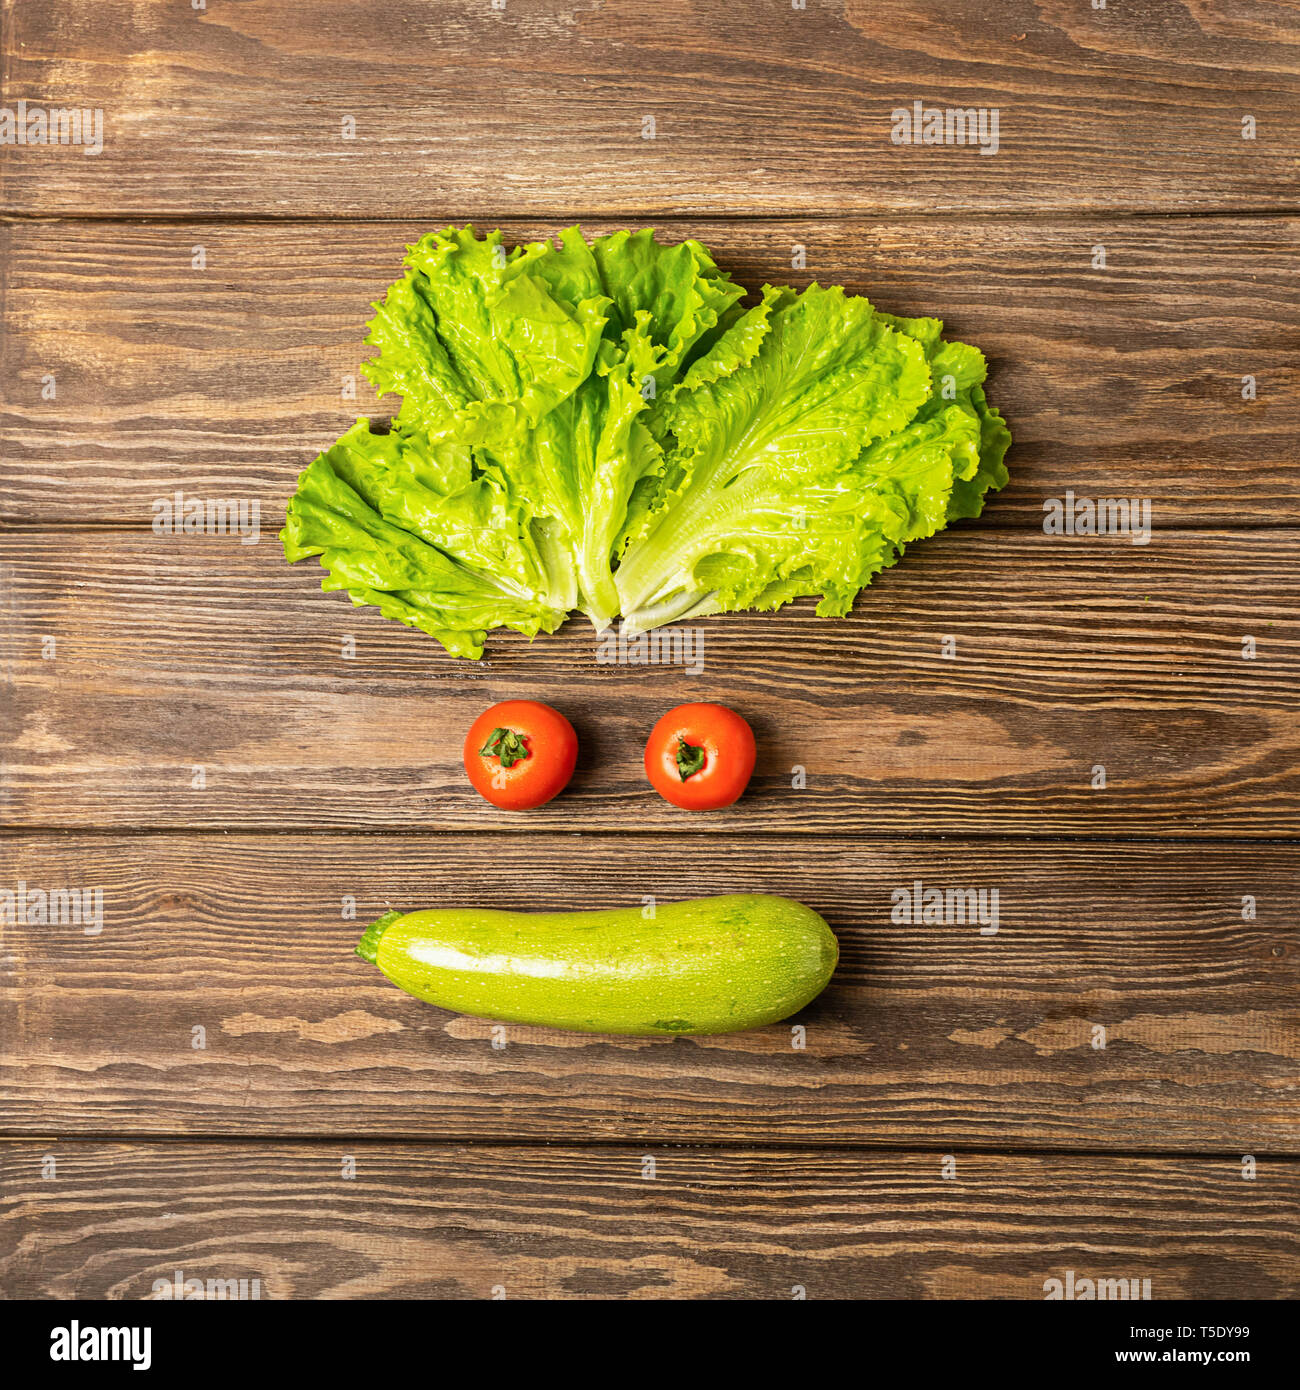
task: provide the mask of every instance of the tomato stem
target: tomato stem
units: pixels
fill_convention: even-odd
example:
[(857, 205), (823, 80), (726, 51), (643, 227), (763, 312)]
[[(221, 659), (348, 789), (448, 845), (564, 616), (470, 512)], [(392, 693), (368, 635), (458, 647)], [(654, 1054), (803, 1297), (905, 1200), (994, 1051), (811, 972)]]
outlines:
[(681, 782), (685, 781), (704, 767), (706, 756), (704, 747), (689, 744), (683, 737), (679, 736), (675, 759)]
[(517, 762), (532, 756), (522, 735), (510, 728), (498, 727), (492, 733), (485, 744), (479, 751), (480, 756), (495, 756), (499, 759), (501, 766), (508, 769)]

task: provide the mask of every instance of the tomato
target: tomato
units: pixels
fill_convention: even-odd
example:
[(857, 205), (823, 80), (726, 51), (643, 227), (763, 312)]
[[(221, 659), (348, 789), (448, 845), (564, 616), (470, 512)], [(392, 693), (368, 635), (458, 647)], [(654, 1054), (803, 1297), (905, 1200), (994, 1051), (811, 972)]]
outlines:
[(577, 760), (577, 736), (569, 721), (552, 707), (538, 702), (518, 700), (499, 703), (486, 710), (472, 725), (464, 742), (463, 759), (470, 781), (485, 799), (503, 810), (523, 810), (543, 804), (559, 793), (569, 782)]
[(709, 703), (692, 703), (676, 707), (663, 716), (653, 728), (645, 749), (644, 766), (651, 784), (666, 800), (679, 807), (696, 810), (715, 809), (731, 805), (741, 796), (752, 774), (756, 756), (755, 739), (749, 725), (741, 716), (725, 706)]

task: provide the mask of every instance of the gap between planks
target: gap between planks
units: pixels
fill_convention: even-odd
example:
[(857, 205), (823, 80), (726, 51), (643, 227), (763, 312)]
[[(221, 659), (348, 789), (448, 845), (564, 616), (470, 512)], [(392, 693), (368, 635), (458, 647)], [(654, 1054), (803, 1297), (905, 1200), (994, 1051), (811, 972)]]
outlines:
[[(689, 837), (711, 839), (715, 833), (702, 828), (680, 831), (610, 828), (579, 830), (549, 827), (523, 828), (507, 825), (485, 825), (467, 829), (408, 828), (366, 829), (342, 826), (324, 826), (308, 830), (277, 825), (264, 827), (242, 821), (225, 826), (171, 827), (0, 823), (0, 840), (50, 837), (163, 839), (237, 837), (253, 839), (418, 839), (431, 841), (483, 836), (541, 836), (579, 840), (614, 839), (628, 841)], [(855, 846), (904, 842), (1026, 846), (1081, 845), (1095, 848), (1116, 845), (1195, 848), (1220, 847), (1235, 848), (1300, 847), (1300, 836), (1288, 837), (1137, 835), (1059, 833), (1048, 837), (965, 830), (956, 833), (897, 830), (877, 832), (838, 831), (833, 838)], [(745, 829), (744, 840), (826, 839), (824, 830)]]
[[(1300, 204), (1279, 204), (1262, 207), (1173, 208), (1157, 204), (1133, 208), (1097, 208), (1084, 204), (1049, 204), (1029, 209), (972, 209), (964, 212), (908, 210), (875, 213), (838, 209), (801, 210), (791, 214), (768, 212), (743, 213), (732, 210), (652, 210), (625, 217), (616, 212), (594, 210), (526, 212), (497, 210), (464, 214), (471, 222), (554, 222), (559, 226), (583, 221), (674, 222), (710, 222), (730, 225), (765, 224), (783, 226), (804, 221), (895, 223), (904, 221), (977, 224), (1010, 221), (1030, 224), (1072, 218), (1094, 222), (1119, 222), (1146, 219), (1190, 221), (1286, 218), (1300, 217)], [(236, 213), (151, 211), (119, 214), (82, 210), (50, 212), (35, 210), (11, 210), (0, 213), (0, 224), (65, 223), (117, 225), (186, 225), (190, 224), (284, 226), (337, 225), (402, 225), (413, 221), (411, 213), (386, 215)]]
[[(33, 518), (17, 522), (0, 519), (0, 534), (38, 534), (57, 533), (76, 534), (80, 533), (137, 535), (152, 534), (152, 524), (149, 520), (124, 518), (99, 520), (51, 519)], [(1215, 533), (1232, 536), (1263, 532), (1293, 532), (1297, 530), (1294, 517), (1274, 520), (1258, 521), (1243, 525), (1226, 525), (1221, 520), (1197, 521), (1179, 521), (1176, 525), (1164, 527), (1153, 524), (1151, 533), (1175, 539), (1181, 533)], [(1035, 533), (1036, 527), (999, 520), (991, 520), (986, 524), (976, 519), (970, 530), (1012, 536)]]
[[(1082, 1146), (1077, 1148), (1016, 1142), (995, 1146), (984, 1144), (911, 1144), (904, 1142), (821, 1143), (784, 1140), (704, 1141), (581, 1137), (547, 1140), (503, 1136), (431, 1137), (397, 1131), (382, 1135), (231, 1133), (182, 1134), (110, 1130), (82, 1132), (65, 1136), (7, 1132), (0, 1135), (0, 1143), (87, 1145), (119, 1142), (158, 1147), (222, 1145), (228, 1147), (291, 1146), (309, 1148), (342, 1144), (363, 1149), (405, 1145), (433, 1152), (463, 1149), (506, 1149), (533, 1152), (570, 1149), (628, 1151), (659, 1149), (675, 1152), (804, 1154), (811, 1155), (924, 1155), (949, 1154), (997, 1159), (1007, 1157), (1081, 1159), (1114, 1158), (1199, 1162), (1239, 1162), (1243, 1155), (1241, 1147), (1218, 1150), (1174, 1149), (1126, 1145), (1113, 1147)], [(1249, 1155), (1261, 1162), (1300, 1165), (1300, 1154), (1254, 1147)]]

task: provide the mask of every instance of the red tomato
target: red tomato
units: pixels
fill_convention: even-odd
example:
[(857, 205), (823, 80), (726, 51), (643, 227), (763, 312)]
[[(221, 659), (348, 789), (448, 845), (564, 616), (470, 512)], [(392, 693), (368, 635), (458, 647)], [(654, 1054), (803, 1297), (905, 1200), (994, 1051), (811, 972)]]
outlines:
[(646, 745), (644, 759), (645, 771), (652, 785), (669, 802), (683, 808), (697, 810), (722, 808), (733, 804), (744, 791), (755, 765), (756, 749), (753, 733), (744, 719), (727, 707), (711, 703), (688, 703), (675, 708), (658, 720)]
[(499, 703), (486, 710), (469, 729), (463, 748), (464, 764), (471, 783), (487, 801), (505, 810), (522, 810), (541, 805), (556, 796), (570, 780), (577, 757), (577, 737), (569, 721), (552, 707), (538, 702), (517, 700)]

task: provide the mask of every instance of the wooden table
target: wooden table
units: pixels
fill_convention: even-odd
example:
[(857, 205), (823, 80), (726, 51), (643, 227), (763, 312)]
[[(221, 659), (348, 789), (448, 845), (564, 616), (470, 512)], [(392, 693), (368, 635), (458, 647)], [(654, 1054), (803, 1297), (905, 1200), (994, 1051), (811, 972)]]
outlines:
[[(1154, 1298), (1296, 1296), (1299, 1269), (1300, 479), (1297, 13), (1293, 5), (875, 0), (579, 0), (393, 0), (390, 4), (51, 0), (4, 4), (2, 100), (103, 109), (104, 149), (1, 147), (1, 888), (102, 890), (103, 925), (4, 925), (0, 1287), (7, 1296), (147, 1297), (159, 1278), (257, 1278), (262, 1297), (1040, 1298), (1052, 1277), (1150, 1277)], [(318, 591), (318, 570), (284, 565), (274, 535), (297, 470), (374, 401), (356, 374), (368, 305), (397, 273), (403, 245), (431, 227), (470, 219), (518, 237), (643, 225), (704, 240), (739, 280), (842, 283), (891, 310), (936, 314), (991, 356), (991, 392), (1015, 430), (1011, 483), (983, 517), (917, 547), (841, 620), (816, 620), (810, 606), (708, 621), (703, 668), (603, 666), (582, 622), (535, 643), (495, 636), (481, 665), (453, 663), (431, 640)], [(715, 1038), (614, 1039), (491, 1026), (417, 1004), (350, 954), (360, 924), (385, 908), (455, 900), (548, 909), (761, 888), (795, 895), (828, 916), (843, 943), (837, 980), (797, 1023)], [(573, 788), (526, 821), (492, 811), (464, 782), (458, 744), (480, 708), (519, 695), (564, 707), (583, 740)], [(735, 810), (690, 819), (652, 796), (637, 769), (644, 733), (662, 710), (686, 699), (721, 699), (752, 719), (761, 746), (753, 790)], [(891, 144), (891, 111), (913, 103), (999, 109), (999, 152)], [(153, 502), (175, 494), (259, 501), (261, 541), (153, 534)], [(1044, 534), (1043, 503), (1076, 497), (1150, 499), (1151, 542)], [(998, 889), (1000, 929), (892, 921), (893, 892), (914, 884)]]

